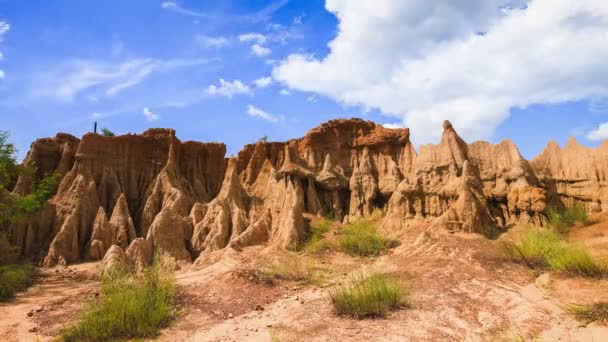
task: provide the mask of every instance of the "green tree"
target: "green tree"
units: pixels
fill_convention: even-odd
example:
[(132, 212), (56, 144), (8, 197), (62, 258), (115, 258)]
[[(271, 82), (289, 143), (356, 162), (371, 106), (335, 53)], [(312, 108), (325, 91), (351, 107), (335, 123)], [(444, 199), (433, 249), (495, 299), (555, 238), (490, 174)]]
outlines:
[(102, 127), (101, 130), (102, 135), (111, 137), (116, 136), (116, 134), (108, 128)]
[(13, 144), (8, 142), (9, 133), (5, 131), (0, 131), (0, 231), (4, 228), (29, 214), (38, 211), (55, 192), (60, 176), (58, 173), (49, 174), (33, 184), (31, 193), (23, 196), (10, 192), (10, 188), (14, 185), (20, 175), (24, 175), (33, 177), (35, 166), (23, 166), (18, 164), (15, 157), (16, 150)]
[(259, 141), (257, 142), (266, 142), (268, 141), (268, 137), (265, 135), (263, 136), (257, 140)]

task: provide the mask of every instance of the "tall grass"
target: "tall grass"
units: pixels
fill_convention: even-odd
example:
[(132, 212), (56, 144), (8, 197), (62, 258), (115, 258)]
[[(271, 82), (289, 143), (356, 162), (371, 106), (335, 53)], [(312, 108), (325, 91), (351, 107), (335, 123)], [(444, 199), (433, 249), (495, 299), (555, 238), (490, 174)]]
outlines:
[(348, 254), (362, 256), (377, 256), (383, 251), (398, 246), (398, 241), (385, 238), (378, 233), (374, 225), (364, 220), (360, 220), (351, 223), (342, 229), (341, 229), (338, 241), (340, 248)]
[(584, 225), (590, 222), (587, 212), (583, 206), (578, 204), (574, 204), (574, 205), (566, 207), (562, 209), (549, 208), (547, 211), (547, 220), (549, 225), (559, 233), (563, 235), (567, 234), (570, 227), (576, 224), (582, 224)]
[(13, 298), (17, 292), (22, 291), (29, 287), (33, 283), (33, 279), (35, 275), (35, 269), (31, 264), (23, 263), (19, 263), (17, 264), (11, 264), (0, 266), (0, 301), (5, 301)]
[(567, 307), (567, 311), (574, 315), (578, 320), (588, 323), (594, 322), (596, 321), (603, 324), (608, 324), (608, 303), (602, 302), (591, 305), (571, 305)]
[(370, 317), (382, 317), (386, 316), (388, 312), (409, 305), (409, 293), (400, 280), (383, 274), (376, 273), (366, 278), (362, 278), (357, 280), (353, 283), (334, 288), (329, 291), (330, 299), (338, 315), (350, 316), (359, 319)]
[(158, 334), (160, 329), (168, 325), (174, 314), (175, 281), (169, 267), (165, 262), (157, 260), (153, 266), (146, 270), (142, 276), (135, 276), (123, 271), (117, 271), (106, 274), (102, 280), (102, 296), (99, 302), (91, 303), (84, 313), (81, 319), (73, 326), (64, 329), (61, 334), (63, 341), (102, 341), (152, 337)]
[(263, 266), (254, 272), (255, 278), (260, 282), (269, 285), (274, 285), (277, 281), (284, 280), (288, 281), (307, 282), (312, 280), (314, 271), (312, 265), (305, 260), (300, 259), (296, 254), (289, 253), (286, 259), (282, 259), (268, 265)]
[(519, 242), (505, 242), (502, 246), (509, 256), (515, 259), (523, 261), (529, 267), (535, 269), (548, 269), (559, 272), (563, 272), (588, 277), (595, 277), (608, 274), (608, 268), (604, 265), (599, 263), (592, 257), (584, 246), (575, 244), (569, 243), (556, 233), (551, 231), (535, 230), (530, 229), (523, 234)]
[(306, 241), (300, 246), (299, 250), (301, 250), (311, 254), (317, 254), (329, 250), (333, 248), (332, 244), (324, 236), (330, 231), (334, 221), (328, 218), (324, 218), (322, 219), (311, 223), (310, 227), (311, 227), (310, 235)]

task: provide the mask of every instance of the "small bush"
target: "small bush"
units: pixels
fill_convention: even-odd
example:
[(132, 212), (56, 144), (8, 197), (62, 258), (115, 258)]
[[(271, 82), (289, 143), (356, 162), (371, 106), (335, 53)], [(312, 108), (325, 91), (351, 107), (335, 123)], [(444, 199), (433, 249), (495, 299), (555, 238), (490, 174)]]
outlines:
[(570, 227), (576, 224), (582, 224), (584, 225), (590, 222), (587, 212), (582, 205), (577, 204), (561, 209), (549, 208), (547, 211), (547, 216), (548, 224), (559, 233), (563, 235), (567, 234)]
[(329, 291), (329, 295), (332, 303), (338, 315), (350, 316), (359, 319), (370, 317), (385, 317), (388, 312), (394, 310), (398, 309), (409, 304), (409, 294), (403, 284), (399, 279), (376, 273), (367, 278), (362, 278), (351, 284), (340, 286)]
[(578, 320), (588, 323), (594, 322), (598, 322), (604, 324), (608, 324), (608, 303), (603, 302), (601, 303), (596, 303), (592, 305), (571, 305), (567, 307), (567, 311), (574, 315)]
[(529, 267), (535, 269), (548, 269), (559, 272), (564, 272), (581, 276), (592, 277), (600, 276), (608, 273), (606, 266), (602, 265), (595, 261), (584, 246), (571, 244), (565, 241), (556, 233), (548, 231), (534, 230), (527, 230), (518, 243), (508, 242), (504, 243), (503, 246), (508, 255), (515, 259), (521, 260)]
[(116, 134), (108, 128), (102, 127), (101, 130), (101, 134), (105, 136), (112, 137), (116, 136)]
[(74, 326), (64, 329), (61, 334), (64, 341), (104, 341), (118, 339), (145, 338), (157, 335), (160, 328), (165, 327), (172, 319), (174, 312), (175, 281), (168, 268), (163, 266), (162, 262), (156, 261), (154, 265), (144, 272), (143, 276), (136, 276), (123, 272), (115, 272), (105, 275), (102, 281), (102, 297), (100, 302), (92, 303), (84, 313), (81, 319)]
[(342, 250), (352, 255), (365, 256), (377, 256), (383, 251), (398, 246), (398, 241), (387, 239), (378, 234), (374, 226), (368, 222), (360, 220), (349, 224), (340, 231), (338, 242)]
[(9, 265), (0, 266), (0, 301), (5, 301), (13, 298), (16, 292), (24, 290), (32, 284), (35, 273), (35, 268), (29, 264), (7, 264)]
[(315, 254), (330, 250), (334, 247), (332, 245), (324, 236), (330, 231), (332, 226), (334, 223), (331, 219), (323, 218), (323, 219), (310, 224), (311, 230), (310, 235), (304, 243), (300, 246), (299, 250), (302, 250), (308, 253)]

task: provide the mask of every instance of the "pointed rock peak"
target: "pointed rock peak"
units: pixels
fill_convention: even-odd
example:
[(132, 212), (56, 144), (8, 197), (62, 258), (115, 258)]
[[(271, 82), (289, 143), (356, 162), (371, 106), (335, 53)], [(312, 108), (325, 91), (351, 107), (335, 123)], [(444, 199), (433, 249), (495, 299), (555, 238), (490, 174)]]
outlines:
[(584, 147), (577, 141), (576, 137), (572, 136), (570, 136), (565, 146), (565, 148), (573, 148)]
[(453, 126), (449, 120), (444, 120), (443, 125), (444, 132), (446, 130), (453, 130)]
[(452, 160), (460, 167), (462, 166), (464, 161), (468, 159), (469, 154), (468, 151), (468, 146), (464, 140), (458, 135), (456, 131), (448, 120), (445, 120), (443, 124), (444, 132), (443, 132), (440, 146), (444, 149), (448, 149)]
[(112, 213), (112, 220), (119, 217), (123, 219), (130, 217), (130, 215), (127, 201), (125, 196), (122, 192), (116, 203)]
[(242, 190), (241, 186), (237, 167), (238, 163), (238, 159), (233, 157), (229, 159), (225, 175), (220, 193), (218, 196), (224, 198), (233, 196), (241, 194)]
[(167, 163), (166, 167), (168, 168), (173, 167), (177, 167), (177, 153), (176, 153), (174, 140), (172, 140), (170, 144), (169, 150)]
[(94, 226), (100, 226), (100, 224), (104, 224), (108, 222), (108, 219), (106, 214), (104, 208), (100, 206), (98, 209), (94, 222)]

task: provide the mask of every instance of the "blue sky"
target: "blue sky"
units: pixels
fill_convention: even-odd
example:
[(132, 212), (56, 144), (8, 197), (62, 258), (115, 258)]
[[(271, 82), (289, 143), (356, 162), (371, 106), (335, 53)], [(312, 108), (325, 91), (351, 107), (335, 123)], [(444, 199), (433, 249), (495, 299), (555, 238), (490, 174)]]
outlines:
[[(70, 0), (44, 1), (0, 0), (0, 129), (9, 130), (23, 157), (34, 138), (52, 136), (60, 131), (80, 136), (90, 130), (94, 121), (119, 133), (138, 133), (150, 127), (174, 127), (180, 140), (225, 141), (231, 154), (266, 134), (270, 140), (285, 140), (303, 135), (307, 130), (326, 120), (342, 117), (361, 117), (385, 124), (411, 127), (415, 144), (438, 141), (441, 119), (450, 119), (465, 138), (497, 142), (507, 137), (515, 141), (526, 158), (534, 157), (551, 138), (562, 144), (573, 134), (585, 145), (596, 146), (608, 133), (608, 82), (608, 7), (601, 1), (582, 1), (576, 5), (559, 7), (566, 0), (427, 2), (392, 0), (369, 1), (317, 0), (240, 1)], [(549, 4), (557, 10), (547, 11)]]

